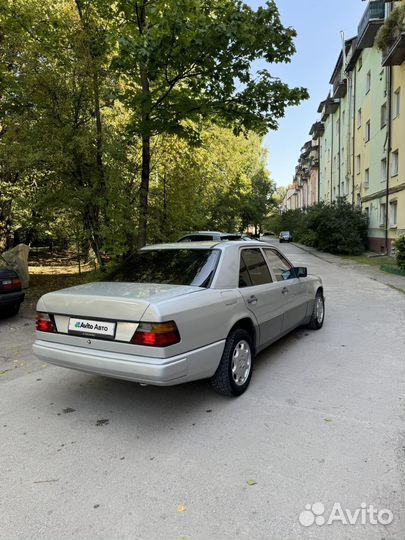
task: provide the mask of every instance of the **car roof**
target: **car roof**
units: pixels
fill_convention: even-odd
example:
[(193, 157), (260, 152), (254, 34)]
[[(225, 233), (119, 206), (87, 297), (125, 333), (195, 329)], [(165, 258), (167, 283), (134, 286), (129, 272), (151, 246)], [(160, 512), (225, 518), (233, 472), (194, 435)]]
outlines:
[(218, 248), (222, 250), (234, 247), (243, 247), (245, 248), (250, 246), (255, 247), (273, 246), (262, 241), (258, 241), (254, 240), (250, 241), (242, 241), (220, 241), (222, 242), (214, 241), (190, 242), (178, 242), (149, 245), (142, 248), (143, 251), (154, 250), (184, 249), (209, 249)]

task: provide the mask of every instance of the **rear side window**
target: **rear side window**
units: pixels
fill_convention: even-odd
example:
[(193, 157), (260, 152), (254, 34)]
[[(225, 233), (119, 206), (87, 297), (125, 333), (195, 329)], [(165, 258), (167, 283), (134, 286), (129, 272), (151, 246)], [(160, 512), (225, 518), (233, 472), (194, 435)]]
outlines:
[(239, 281), (239, 287), (245, 287), (255, 285), (259, 285), (271, 283), (272, 279), (266, 262), (260, 250), (261, 249), (244, 249), (241, 253)]
[(295, 277), (291, 271), (292, 268), (285, 258), (275, 251), (271, 249), (264, 249), (265, 254), (275, 275), (277, 281), (281, 281)]

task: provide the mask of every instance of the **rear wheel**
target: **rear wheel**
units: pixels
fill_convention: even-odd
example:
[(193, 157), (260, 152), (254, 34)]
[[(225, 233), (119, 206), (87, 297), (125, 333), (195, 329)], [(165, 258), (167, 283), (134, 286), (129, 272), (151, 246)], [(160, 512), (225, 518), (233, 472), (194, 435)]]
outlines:
[(236, 329), (229, 334), (226, 341), (224, 351), (219, 365), (214, 375), (211, 379), (211, 383), (213, 387), (218, 393), (228, 396), (239, 396), (246, 390), (249, 385), (252, 376), (253, 348), (251, 337), (247, 331), (243, 329)]
[(325, 312), (325, 303), (322, 291), (317, 291), (315, 298), (313, 310), (309, 324), (308, 323), (309, 328), (316, 330), (322, 328), (324, 322)]

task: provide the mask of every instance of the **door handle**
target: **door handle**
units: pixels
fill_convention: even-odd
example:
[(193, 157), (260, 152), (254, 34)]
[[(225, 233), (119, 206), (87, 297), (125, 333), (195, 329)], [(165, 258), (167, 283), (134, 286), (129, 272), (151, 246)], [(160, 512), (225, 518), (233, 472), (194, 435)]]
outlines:
[(252, 297), (251, 295), (249, 299), (248, 297), (247, 303), (250, 304), (256, 304), (258, 300), (253, 294)]
[(283, 293), (281, 294), (287, 294), (288, 292), (288, 288), (286, 287), (284, 287), (281, 292)]

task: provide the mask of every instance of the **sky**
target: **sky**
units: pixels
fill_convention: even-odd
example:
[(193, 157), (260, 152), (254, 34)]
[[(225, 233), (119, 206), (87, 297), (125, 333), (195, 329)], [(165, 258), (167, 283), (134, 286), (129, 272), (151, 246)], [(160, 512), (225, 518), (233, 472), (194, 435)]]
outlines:
[[(272, 75), (279, 77), (291, 86), (306, 87), (311, 97), (296, 107), (287, 108), (285, 117), (279, 122), (279, 130), (270, 132), (265, 139), (265, 145), (268, 150), (268, 165), (272, 175), (278, 186), (286, 186), (291, 183), (301, 148), (306, 141), (310, 139), (309, 132), (311, 126), (318, 118), (317, 108), (319, 104), (327, 95), (330, 89), (329, 81), (342, 46), (340, 32), (344, 31), (346, 39), (357, 35), (357, 28), (368, 2), (358, 0), (276, 0), (284, 26), (292, 26), (298, 33), (295, 43), (297, 51), (290, 64), (280, 64), (271, 66), (270, 71)], [(265, 5), (265, 0), (244, 0), (254, 8)]]

